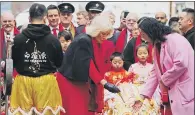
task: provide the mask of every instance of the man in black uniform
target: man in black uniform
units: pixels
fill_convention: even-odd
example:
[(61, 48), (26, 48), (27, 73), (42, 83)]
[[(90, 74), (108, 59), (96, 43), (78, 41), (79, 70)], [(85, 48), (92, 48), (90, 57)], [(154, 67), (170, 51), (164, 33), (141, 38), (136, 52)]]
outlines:
[(194, 49), (195, 36), (194, 33), (195, 35), (194, 20), (194, 9), (188, 8), (185, 9), (184, 8), (179, 16), (179, 20), (178, 23), (179, 21), (179, 26), (180, 30), (184, 33), (184, 37), (188, 38), (187, 39), (190, 43), (193, 49)]
[[(89, 16), (89, 22), (90, 20), (89, 24), (91, 22), (93, 18), (97, 15), (100, 15), (104, 9), (105, 7), (103, 3), (99, 1), (90, 1), (90, 3), (89, 1), (85, 7), (86, 11), (87, 11)], [(86, 32), (85, 29), (86, 26), (84, 25), (82, 26), (80, 26), (76, 28), (76, 35), (80, 34), (81, 33), (85, 33)]]

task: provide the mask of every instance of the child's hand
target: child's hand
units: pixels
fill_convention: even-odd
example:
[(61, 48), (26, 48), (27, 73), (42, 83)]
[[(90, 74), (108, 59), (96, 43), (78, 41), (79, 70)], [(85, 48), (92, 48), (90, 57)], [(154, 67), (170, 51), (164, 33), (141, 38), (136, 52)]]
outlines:
[(133, 106), (132, 106), (134, 111), (137, 112), (139, 111), (143, 104), (144, 103), (139, 100), (136, 100)]

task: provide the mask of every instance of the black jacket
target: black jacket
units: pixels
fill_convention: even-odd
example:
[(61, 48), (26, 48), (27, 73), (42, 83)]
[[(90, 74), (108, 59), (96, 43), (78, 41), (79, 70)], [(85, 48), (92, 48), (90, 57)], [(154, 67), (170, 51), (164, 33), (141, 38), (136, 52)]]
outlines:
[(116, 30), (115, 31), (112, 37), (108, 39), (108, 40), (113, 42), (115, 46), (116, 44), (116, 42), (120, 34), (120, 31)]
[(87, 27), (85, 25), (81, 25), (76, 28), (76, 32), (75, 36), (80, 35), (78, 34), (83, 33), (84, 28)]
[(63, 61), (62, 66), (59, 70), (60, 73), (67, 78), (73, 81), (76, 81), (87, 82), (89, 78), (89, 74), (90, 60), (93, 59), (93, 47), (91, 37), (86, 34), (82, 33), (78, 35), (77, 35), (69, 46), (64, 56), (64, 57)]
[(194, 36), (195, 37), (194, 33), (195, 35), (195, 27), (191, 28), (185, 35), (184, 33), (184, 38), (185, 36), (190, 43), (193, 49), (194, 49), (194, 44), (195, 40)]
[(124, 50), (123, 54), (124, 56), (124, 69), (128, 71), (128, 70), (132, 63), (133, 65), (135, 63), (134, 54), (134, 50), (136, 39), (137, 38), (132, 38), (128, 43), (125, 49)]
[(56, 68), (61, 66), (61, 65), (63, 58), (63, 54), (60, 42), (58, 40), (54, 35), (52, 35), (49, 27), (43, 24), (29, 24), (27, 28), (20, 34), (15, 37), (14, 40), (14, 45), (12, 48), (12, 56), (14, 64), (14, 66), (19, 74), (32, 77), (36, 77), (50, 73), (52, 73), (56, 72)]

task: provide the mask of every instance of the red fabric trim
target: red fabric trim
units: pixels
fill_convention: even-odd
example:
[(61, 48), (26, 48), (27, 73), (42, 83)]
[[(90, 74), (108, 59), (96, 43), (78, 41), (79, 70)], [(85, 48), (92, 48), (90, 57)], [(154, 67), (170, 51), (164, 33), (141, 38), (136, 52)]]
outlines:
[[(63, 25), (62, 24), (61, 22), (59, 25), (59, 32), (63, 31), (64, 29)], [(76, 33), (76, 29), (72, 22), (71, 21), (70, 28), (73, 28), (74, 34)], [(73, 35), (73, 37), (74, 37), (74, 36)]]
[[(0, 40), (1, 44), (0, 42), (1, 47), (0, 54), (0, 58), (3, 58), (3, 49), (4, 51), (3, 46), (5, 45), (4, 42), (5, 44), (4, 32), (4, 28), (1, 28), (1, 38)], [(16, 35), (20, 33), (20, 32), (15, 26), (14, 28), (14, 35)]]
[(98, 71), (93, 61), (94, 60), (90, 60), (89, 74), (90, 78), (96, 83), (94, 84), (99, 84), (100, 82), (103, 78), (99, 72)]
[[(168, 94), (168, 90), (164, 87), (161, 85), (160, 84), (161, 88), (160, 86), (161, 92), (161, 99), (164, 103), (168, 103), (169, 101)], [(156, 48), (156, 51), (157, 63), (160, 70), (161, 74), (163, 74), (163, 71), (160, 64), (160, 54), (158, 50)]]
[(116, 50), (115, 48), (116, 52), (118, 52), (122, 53), (124, 48), (126, 38), (125, 40), (125, 38), (127, 30), (128, 29), (124, 29), (124, 31), (123, 29), (119, 36), (116, 43)]
[(63, 27), (61, 23), (59, 25), (59, 32), (63, 31)]
[(5, 42), (4, 35), (4, 31), (2, 27), (1, 32), (1, 41), (0, 39), (1, 44), (0, 45), (1, 45), (0, 56), (1, 60), (3, 57), (3, 46)]
[(86, 33), (86, 26), (85, 26), (82, 31), (84, 33)]

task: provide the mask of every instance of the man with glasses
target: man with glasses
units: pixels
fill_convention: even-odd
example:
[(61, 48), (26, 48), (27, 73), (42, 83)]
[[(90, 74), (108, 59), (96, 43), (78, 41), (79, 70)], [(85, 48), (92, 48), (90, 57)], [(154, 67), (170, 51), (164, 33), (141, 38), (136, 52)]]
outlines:
[(1, 22), (2, 26), (1, 31), (1, 37), (0, 41), (1, 45), (0, 43), (1, 48), (0, 53), (0, 59), (3, 59), (3, 57), (6, 58), (3, 56), (7, 56), (3, 54), (6, 54), (6, 47), (7, 41), (8, 39), (16, 37), (15, 36), (15, 35), (19, 34), (19, 30), (16, 28), (15, 24), (15, 20), (14, 15), (10, 12), (4, 12), (1, 16)]
[(58, 6), (60, 13), (60, 18), (61, 22), (60, 25), (62, 25), (63, 29), (63, 30), (68, 31), (72, 34), (72, 35), (74, 39), (75, 33), (75, 27), (71, 21), (72, 21), (73, 17), (72, 13), (73, 14), (75, 10), (75, 9), (73, 5), (69, 3), (63, 3), (59, 5)]
[(122, 30), (116, 42), (116, 51), (122, 53), (124, 50), (128, 42), (133, 38), (132, 31), (133, 30), (135, 23), (136, 25), (139, 18), (137, 14), (135, 13), (128, 13), (128, 15), (126, 17), (126, 22), (125, 20), (126, 28)]

